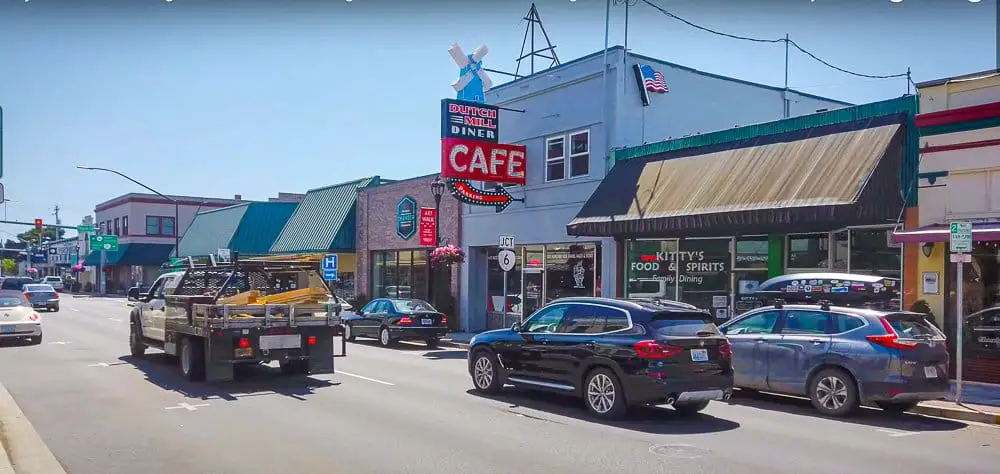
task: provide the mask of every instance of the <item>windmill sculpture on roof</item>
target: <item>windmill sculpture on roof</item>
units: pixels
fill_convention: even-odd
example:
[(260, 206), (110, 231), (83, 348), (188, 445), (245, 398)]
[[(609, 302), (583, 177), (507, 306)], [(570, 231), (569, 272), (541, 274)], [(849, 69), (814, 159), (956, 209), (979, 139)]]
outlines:
[(471, 55), (466, 55), (458, 44), (453, 44), (448, 51), (460, 70), (459, 77), (452, 85), (456, 92), (458, 100), (480, 103), (485, 103), (485, 92), (489, 91), (492, 86), (492, 82), (482, 66), (482, 60), (488, 53), (488, 48), (484, 45), (479, 46)]

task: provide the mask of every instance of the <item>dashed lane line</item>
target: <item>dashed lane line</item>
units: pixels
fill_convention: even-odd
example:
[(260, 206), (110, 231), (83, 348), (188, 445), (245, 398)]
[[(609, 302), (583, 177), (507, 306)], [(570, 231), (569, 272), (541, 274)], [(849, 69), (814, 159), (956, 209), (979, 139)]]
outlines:
[(334, 373), (338, 374), (356, 378), (368, 381), (385, 385), (392, 386), (396, 384), (380, 380), (359, 375), (346, 372), (338, 370)]

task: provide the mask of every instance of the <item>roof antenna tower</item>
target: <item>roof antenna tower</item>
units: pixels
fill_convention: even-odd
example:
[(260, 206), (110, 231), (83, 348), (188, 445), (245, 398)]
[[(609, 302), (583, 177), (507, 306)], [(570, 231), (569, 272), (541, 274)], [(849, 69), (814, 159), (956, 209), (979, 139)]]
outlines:
[[(519, 74), (523, 61), (528, 61), (530, 66), (530, 71), (528, 75), (536, 73), (536, 58), (548, 60), (550, 64), (538, 70), (544, 70), (561, 64), (555, 52), (555, 47), (549, 38), (542, 23), (535, 4), (532, 3), (529, 11), (523, 19), (528, 21), (522, 43), (521, 52), (517, 61), (517, 66), (515, 72), (515, 77), (521, 77)], [(547, 46), (536, 49), (536, 30), (540, 31), (541, 35)], [(530, 48), (526, 53), (526, 47)]]

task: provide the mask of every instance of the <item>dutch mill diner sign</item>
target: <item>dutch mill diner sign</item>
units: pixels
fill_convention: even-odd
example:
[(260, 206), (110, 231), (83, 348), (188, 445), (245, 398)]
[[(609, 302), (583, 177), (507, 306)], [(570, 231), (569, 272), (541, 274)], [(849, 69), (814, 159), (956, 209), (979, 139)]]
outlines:
[[(459, 98), (442, 100), (441, 131), (442, 148), (441, 177), (446, 179), (450, 193), (461, 202), (468, 204), (494, 207), (500, 213), (516, 200), (502, 185), (507, 184), (526, 185), (526, 146), (499, 143), (499, 107), (483, 104), (485, 92), (493, 85), (482, 67), (482, 57), (488, 53), (486, 46), (480, 46), (470, 55), (466, 55), (458, 45), (452, 45), (448, 52), (460, 69), (459, 78), (452, 85)], [(494, 190), (478, 189), (473, 181), (479, 181), (496, 184)]]

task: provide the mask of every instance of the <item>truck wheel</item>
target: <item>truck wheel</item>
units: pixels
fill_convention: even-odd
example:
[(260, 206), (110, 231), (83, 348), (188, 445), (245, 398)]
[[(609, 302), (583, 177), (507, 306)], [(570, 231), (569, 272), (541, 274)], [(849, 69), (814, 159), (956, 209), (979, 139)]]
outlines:
[(133, 320), (130, 324), (129, 344), (130, 348), (130, 353), (132, 357), (141, 357), (145, 353), (146, 345), (142, 342), (141, 337), (138, 333), (137, 323)]
[(180, 346), (180, 356), (179, 358), (182, 374), (187, 380), (192, 382), (204, 380), (205, 376), (205, 359), (204, 346), (199, 338), (189, 336), (182, 338)]

